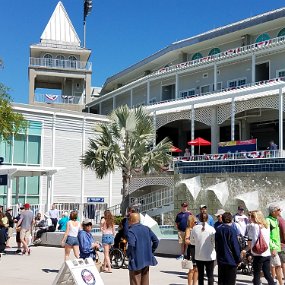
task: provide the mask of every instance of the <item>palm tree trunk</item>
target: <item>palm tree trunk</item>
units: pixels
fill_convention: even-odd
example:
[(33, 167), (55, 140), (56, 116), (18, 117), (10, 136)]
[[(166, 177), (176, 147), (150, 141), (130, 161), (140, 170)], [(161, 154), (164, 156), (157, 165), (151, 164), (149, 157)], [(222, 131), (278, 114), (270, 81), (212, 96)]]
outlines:
[(130, 175), (130, 171), (129, 171), (125, 168), (123, 168), (122, 173), (122, 195), (121, 212), (122, 216), (124, 216), (127, 208), (129, 205), (130, 207), (129, 202), (129, 193)]

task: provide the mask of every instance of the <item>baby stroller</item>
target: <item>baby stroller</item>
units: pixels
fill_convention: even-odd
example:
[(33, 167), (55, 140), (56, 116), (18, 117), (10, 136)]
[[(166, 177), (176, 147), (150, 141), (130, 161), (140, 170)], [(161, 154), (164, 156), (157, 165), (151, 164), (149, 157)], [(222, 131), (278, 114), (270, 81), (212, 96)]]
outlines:
[(238, 267), (238, 271), (239, 270), (245, 275), (252, 275), (253, 271), (252, 262), (253, 264), (253, 258), (251, 252), (249, 251), (251, 250), (247, 251), (240, 264)]

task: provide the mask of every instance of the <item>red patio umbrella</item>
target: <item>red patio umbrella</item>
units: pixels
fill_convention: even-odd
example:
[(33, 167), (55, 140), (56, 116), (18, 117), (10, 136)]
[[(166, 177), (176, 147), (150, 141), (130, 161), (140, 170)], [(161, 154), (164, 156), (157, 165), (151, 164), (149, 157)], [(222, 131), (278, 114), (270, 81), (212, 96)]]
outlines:
[(178, 152), (176, 153), (181, 152), (183, 151), (177, 147), (173, 146), (170, 148), (170, 152)]
[(188, 142), (188, 145), (195, 146), (199, 146), (199, 156), (200, 154), (200, 146), (207, 146), (211, 145), (211, 142), (208, 141), (200, 137), (197, 138), (193, 140)]

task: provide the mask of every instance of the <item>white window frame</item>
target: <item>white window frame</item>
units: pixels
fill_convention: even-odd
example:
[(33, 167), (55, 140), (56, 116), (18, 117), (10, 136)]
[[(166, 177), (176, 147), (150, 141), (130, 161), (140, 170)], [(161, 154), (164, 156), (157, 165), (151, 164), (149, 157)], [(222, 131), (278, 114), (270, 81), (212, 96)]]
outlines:
[[(217, 90), (215, 91), (217, 91), (221, 91), (222, 89), (222, 81), (218, 82), (217, 83)], [(214, 83), (213, 85), (213, 92), (214, 90), (215, 92), (214, 88)], [(218, 87), (220, 84), (220, 90)]]
[[(192, 96), (195, 96), (196, 95), (195, 88), (190, 88), (192, 89), (183, 90), (179, 92), (179, 96), (180, 98), (184, 98)], [(181, 94), (186, 93), (186, 95), (184, 96)], [(194, 92), (194, 94), (190, 94), (190, 92)]]
[[(238, 78), (230, 80), (227, 81), (227, 88), (233, 88), (239, 87), (247, 84), (247, 77), (240, 77), (242, 78)], [(240, 82), (241, 80), (245, 80), (245, 84), (241, 85), (238, 84), (239, 80)], [(230, 83), (232, 82), (236, 82), (236, 84), (237, 85), (230, 87)]]
[[(207, 85), (200, 86), (200, 94), (206, 94), (211, 92), (210, 89), (210, 85), (209, 84)], [(202, 93), (202, 88), (205, 88), (203, 87), (208, 87), (209, 89), (209, 91), (208, 92)]]
[[(285, 77), (285, 69), (278, 69), (280, 70), (276, 70), (276, 78), (283, 77)], [(280, 72), (284, 72), (284, 76), (280, 76), (279, 74)]]

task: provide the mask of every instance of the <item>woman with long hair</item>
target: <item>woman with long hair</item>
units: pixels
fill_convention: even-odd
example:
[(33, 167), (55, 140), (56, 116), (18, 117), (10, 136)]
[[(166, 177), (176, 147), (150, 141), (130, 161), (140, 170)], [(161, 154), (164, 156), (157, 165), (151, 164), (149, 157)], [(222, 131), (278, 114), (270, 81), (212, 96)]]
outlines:
[[(267, 281), (269, 285), (274, 285), (275, 283), (270, 272), (270, 260), (271, 254), (269, 245), (270, 237), (270, 229), (261, 211), (257, 210), (251, 212), (250, 219), (252, 223), (250, 228), (248, 232), (249, 242), (249, 246), (251, 250), (253, 257), (253, 275), (254, 273), (253, 284), (256, 285), (260, 285), (260, 272), (262, 269), (264, 276)], [(252, 251), (252, 249), (256, 242), (259, 236), (260, 232), (261, 232), (268, 246), (268, 248), (264, 253), (258, 254)]]
[(104, 250), (103, 272), (110, 273), (112, 272), (111, 267), (111, 265), (109, 253), (111, 245), (113, 245), (114, 241), (115, 231), (114, 218), (112, 214), (108, 209), (104, 213), (104, 217), (101, 219), (100, 226), (102, 233), (102, 242)]
[(216, 252), (214, 248), (215, 242), (215, 229), (207, 223), (208, 219), (208, 213), (201, 213), (199, 217), (200, 223), (193, 228), (191, 232), (190, 239), (190, 243), (195, 246), (195, 259), (197, 264), (198, 272), (198, 285), (204, 285), (204, 271), (206, 267), (206, 272), (208, 280), (208, 285), (214, 285), (214, 277), (213, 273), (214, 269), (214, 262), (216, 258)]
[(71, 211), (69, 220), (70, 219), (67, 224), (66, 230), (64, 236), (62, 240), (62, 245), (65, 249), (65, 261), (69, 258), (71, 250), (73, 249), (74, 255), (77, 258), (79, 258), (79, 248), (78, 233), (81, 227), (79, 221), (77, 221), (78, 215), (77, 211)]
[(194, 215), (190, 215), (187, 220), (187, 227), (185, 233), (185, 243), (188, 247), (187, 248), (187, 259), (189, 260), (191, 259), (193, 263), (193, 269), (189, 269), (188, 276), (188, 285), (197, 285), (198, 283), (198, 272), (196, 263), (195, 258), (195, 245), (194, 245), (190, 243), (190, 239), (191, 233), (194, 227), (197, 223), (196, 217)]

